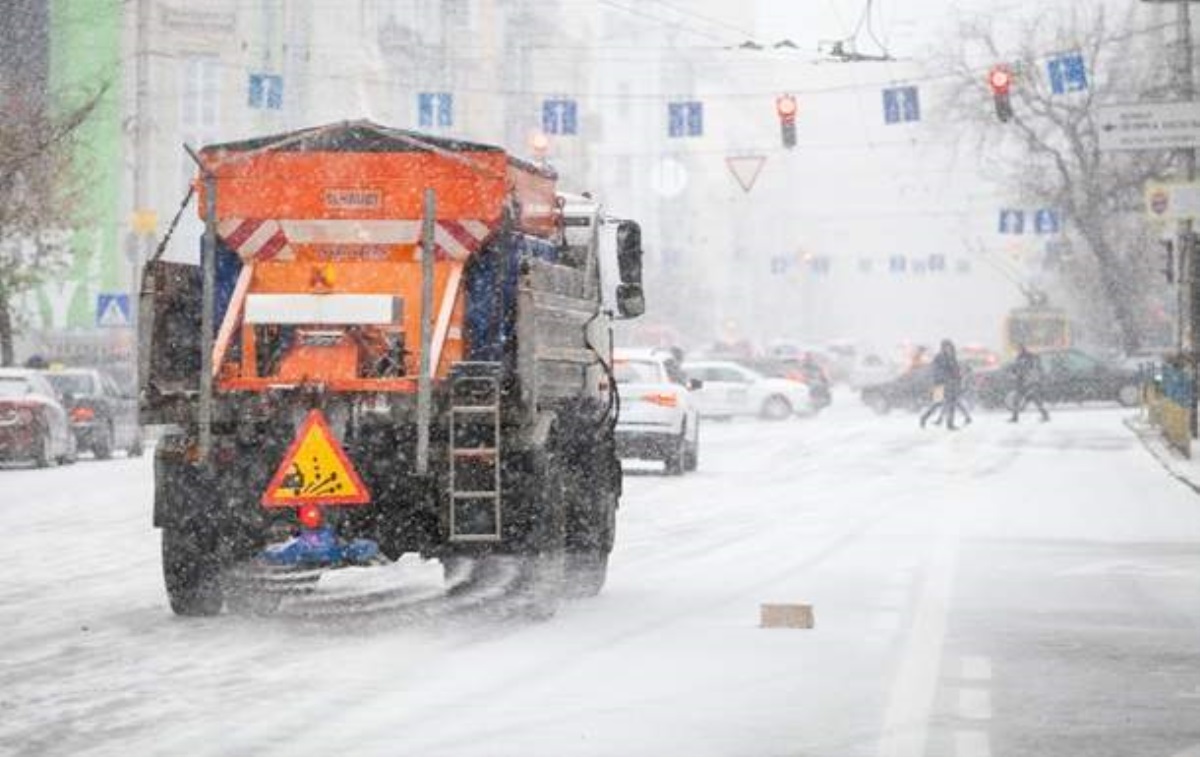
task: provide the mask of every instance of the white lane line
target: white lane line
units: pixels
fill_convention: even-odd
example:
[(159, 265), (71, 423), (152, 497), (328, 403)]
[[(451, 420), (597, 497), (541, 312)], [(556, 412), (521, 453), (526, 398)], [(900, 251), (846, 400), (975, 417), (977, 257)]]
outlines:
[(992, 716), (990, 690), (981, 688), (961, 688), (958, 693), (957, 712), (960, 718), (971, 720), (989, 720)]
[(956, 757), (991, 757), (990, 740), (987, 732), (972, 730), (960, 730), (954, 732), (954, 750)]
[(924, 580), (899, 668), (891, 687), (878, 748), (878, 757), (923, 757), (925, 748), (930, 713), (935, 695), (955, 571), (959, 541), (958, 522), (950, 512), (941, 517), (942, 531), (937, 535), (932, 554), (925, 570)]
[(992, 669), (990, 659), (982, 656), (964, 656), (961, 661), (961, 678), (973, 681), (986, 681), (992, 679)]

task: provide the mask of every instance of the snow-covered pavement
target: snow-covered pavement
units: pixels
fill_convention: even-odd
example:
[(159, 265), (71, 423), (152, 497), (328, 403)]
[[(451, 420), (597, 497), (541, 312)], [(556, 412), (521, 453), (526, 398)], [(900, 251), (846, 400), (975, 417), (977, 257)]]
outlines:
[[(315, 622), (230, 616), (191, 621), (171, 616), (161, 589), (157, 532), (150, 527), (152, 458), (91, 462), (54, 470), (0, 469), (0, 552), (9, 562), (0, 578), (0, 755), (622, 755), (866, 755), (982, 757), (986, 755), (1181, 755), (1200, 744), (1200, 497), (1168, 475), (1121, 422), (1129, 410), (1064, 409), (1048, 424), (1007, 425), (1001, 416), (983, 415), (963, 431), (919, 430), (912, 415), (872, 416), (848, 396), (819, 417), (794, 422), (706, 424), (699, 472), (679, 479), (641, 470), (628, 474), (610, 580), (602, 596), (566, 605), (545, 624), (469, 611), (422, 621), (365, 622), (353, 616)], [(813, 630), (758, 628), (762, 602), (811, 603), (817, 620)], [(405, 562), (391, 569), (425, 583), (441, 580), (439, 567)]]

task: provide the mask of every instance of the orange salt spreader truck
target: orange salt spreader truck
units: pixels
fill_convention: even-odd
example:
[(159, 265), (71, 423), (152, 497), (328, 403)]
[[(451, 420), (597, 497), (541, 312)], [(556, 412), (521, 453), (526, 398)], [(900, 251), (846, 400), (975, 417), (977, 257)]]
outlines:
[(229, 605), (274, 606), (263, 579), (398, 558), (406, 552), (441, 560), (448, 570), (496, 558), (515, 560), (539, 614), (552, 612), (560, 595), (595, 595), (604, 583), (621, 485), (613, 432), (618, 399), (611, 372), (612, 320), (642, 313), (640, 230), (635, 222), (607, 217), (596, 200), (558, 193), (554, 172), (513, 158), (501, 148), (393, 129), (368, 122), (346, 122), (192, 151), (199, 173), (193, 188), (205, 226), (199, 265), (161, 260), (166, 239), (144, 269), (140, 307), (141, 420), (167, 429), (155, 452), (154, 526), (161, 528), (163, 572), (170, 605), (180, 615), (212, 615)]

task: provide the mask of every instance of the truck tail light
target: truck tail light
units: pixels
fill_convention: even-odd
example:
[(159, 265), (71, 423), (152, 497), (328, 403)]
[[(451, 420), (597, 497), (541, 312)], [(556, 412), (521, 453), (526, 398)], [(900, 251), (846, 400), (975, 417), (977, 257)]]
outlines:
[(94, 420), (95, 416), (95, 411), (92, 407), (79, 406), (71, 409), (70, 414), (70, 418), (72, 422), (88, 422)]
[(676, 407), (678, 403), (678, 398), (675, 394), (667, 392), (658, 392), (643, 395), (641, 399), (646, 402), (663, 407)]

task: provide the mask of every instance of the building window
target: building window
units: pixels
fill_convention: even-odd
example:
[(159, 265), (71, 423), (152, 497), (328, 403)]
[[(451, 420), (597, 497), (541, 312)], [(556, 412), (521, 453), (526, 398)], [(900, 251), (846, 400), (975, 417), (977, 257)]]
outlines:
[(928, 271), (932, 273), (943, 273), (946, 269), (946, 257), (942, 254), (931, 254), (928, 259), (927, 264)]
[(421, 128), (448, 127), (453, 126), (453, 94), (442, 92), (420, 92), (418, 96), (418, 123)]
[(889, 271), (894, 274), (905, 273), (908, 267), (906, 257), (901, 255), (894, 255), (889, 258)]
[(193, 134), (199, 132), (215, 131), (219, 125), (220, 81), (220, 64), (218, 58), (211, 56), (192, 56), (184, 59), (182, 64), (181, 109), (181, 125), (185, 134)]

